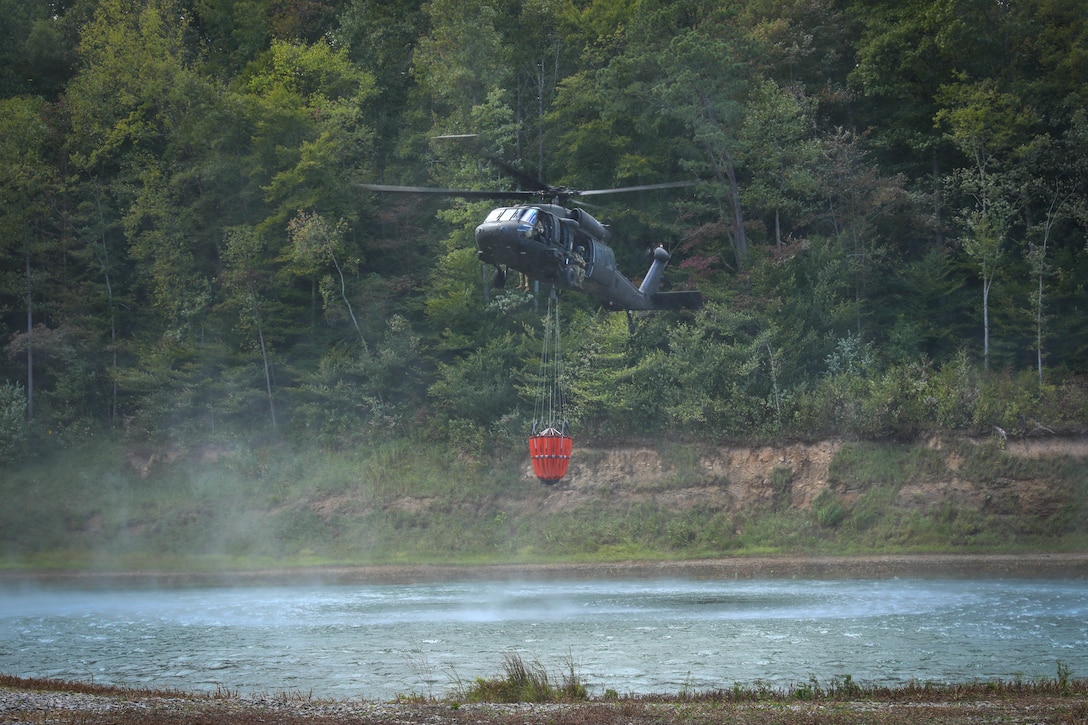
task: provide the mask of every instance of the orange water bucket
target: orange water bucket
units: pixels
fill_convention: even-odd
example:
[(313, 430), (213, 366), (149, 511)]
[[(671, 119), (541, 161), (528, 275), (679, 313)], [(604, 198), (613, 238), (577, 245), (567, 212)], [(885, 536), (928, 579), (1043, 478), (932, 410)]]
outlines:
[(545, 484), (552, 485), (556, 483), (566, 475), (569, 466), (573, 442), (573, 438), (564, 434), (553, 428), (549, 428), (529, 438), (530, 455), (535, 475)]

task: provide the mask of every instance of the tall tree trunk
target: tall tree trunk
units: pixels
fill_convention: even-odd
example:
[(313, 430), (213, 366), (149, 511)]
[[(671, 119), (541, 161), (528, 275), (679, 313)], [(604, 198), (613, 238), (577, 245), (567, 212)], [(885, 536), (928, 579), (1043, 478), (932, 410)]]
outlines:
[(746, 266), (748, 255), (748, 250), (739, 187), (733, 162), (731, 156), (727, 153), (723, 153), (723, 158), (725, 162), (725, 170), (729, 185), (729, 200), (732, 211), (734, 235), (734, 243), (737, 259), (738, 271), (743, 270)]
[(25, 253), (25, 273), (26, 295), (27, 327), (28, 342), (27, 349), (27, 383), (26, 387), (27, 405), (27, 422), (32, 422), (34, 418), (34, 359), (33, 352), (35, 343), (33, 332), (32, 278), (31, 271), (30, 249), (28, 244)]
[(264, 336), (257, 293), (251, 281), (249, 287), (253, 318), (256, 326), (263, 364), (269, 410), (273, 432), (277, 432), (278, 428), (274, 404), (272, 385), (272, 368), (269, 354)]
[(983, 280), (983, 310), (984, 332), (984, 370), (989, 371), (990, 332), (988, 301), (991, 286), (993, 278), (992, 274), (986, 274)]
[(1033, 247), (1029, 250), (1028, 259), (1037, 278), (1037, 288), (1034, 304), (1036, 331), (1036, 363), (1039, 389), (1043, 387), (1043, 357), (1042, 353), (1044, 314), (1044, 280), (1047, 273), (1047, 263), (1046, 259), (1050, 235), (1059, 219), (1064, 213), (1064, 207), (1071, 195), (1064, 195), (1056, 189), (1050, 203), (1042, 229), (1042, 244), (1038, 247)]
[(1043, 275), (1041, 272), (1038, 277), (1038, 285), (1036, 305), (1036, 360), (1038, 384), (1041, 391), (1043, 384), (1042, 328), (1043, 310)]
[(110, 324), (112, 384), (110, 398), (108, 405), (108, 418), (112, 426), (116, 424), (118, 400), (118, 385), (117, 381), (118, 355), (117, 348), (118, 344), (117, 313), (113, 293), (109, 252), (107, 241), (105, 220), (100, 197), (96, 195), (96, 201), (101, 231), (101, 235), (99, 240), (101, 247), (101, 260), (107, 296), (108, 311)]
[(340, 289), (341, 297), (344, 302), (350, 318), (362, 344), (364, 351), (369, 352), (369, 348), (363, 335), (361, 329), (350, 302), (346, 293), (346, 280), (341, 266), (335, 254), (332, 252), (330, 246), (330, 256), (338, 273), (340, 281)]
[(271, 366), (268, 353), (263, 335), (263, 330), (258, 322), (258, 334), (263, 360), (266, 385), (266, 392), (268, 400), (271, 423), (274, 432), (278, 431), (272, 388)]

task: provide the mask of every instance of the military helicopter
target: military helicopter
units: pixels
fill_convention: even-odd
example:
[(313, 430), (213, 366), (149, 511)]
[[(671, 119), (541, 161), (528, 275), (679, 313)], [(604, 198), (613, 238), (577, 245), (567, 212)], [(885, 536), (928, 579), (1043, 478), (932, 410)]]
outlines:
[(568, 202), (590, 196), (682, 187), (694, 185), (694, 181), (670, 182), (607, 189), (579, 190), (549, 185), (499, 160), (490, 160), (527, 189), (514, 191), (474, 190), (360, 183), (361, 188), (379, 192), (446, 195), (473, 198), (525, 200), (513, 205), (493, 209), (475, 230), (478, 259), (495, 267), (494, 286), (502, 288), (511, 269), (531, 279), (554, 284), (557, 288), (580, 291), (600, 299), (609, 310), (640, 310), (695, 309), (702, 308), (702, 295), (697, 291), (659, 292), (670, 254), (661, 244), (653, 250), (651, 266), (638, 288), (617, 269), (615, 252), (607, 243), (611, 235), (610, 231), (581, 207), (567, 208)]

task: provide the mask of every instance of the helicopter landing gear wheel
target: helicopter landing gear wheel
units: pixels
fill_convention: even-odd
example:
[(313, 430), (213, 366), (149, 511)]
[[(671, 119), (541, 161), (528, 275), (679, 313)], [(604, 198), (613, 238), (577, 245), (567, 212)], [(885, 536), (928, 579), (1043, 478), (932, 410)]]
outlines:
[(506, 270), (502, 267), (497, 266), (492, 280), (492, 286), (496, 289), (501, 289), (505, 288), (506, 280)]

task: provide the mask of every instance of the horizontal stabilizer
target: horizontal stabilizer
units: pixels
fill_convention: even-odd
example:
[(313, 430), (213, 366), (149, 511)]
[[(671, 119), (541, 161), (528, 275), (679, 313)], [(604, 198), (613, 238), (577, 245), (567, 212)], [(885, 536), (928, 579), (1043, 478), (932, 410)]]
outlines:
[(700, 291), (676, 291), (672, 292), (666, 292), (656, 293), (651, 296), (653, 305), (653, 309), (701, 309), (703, 306), (703, 299)]

